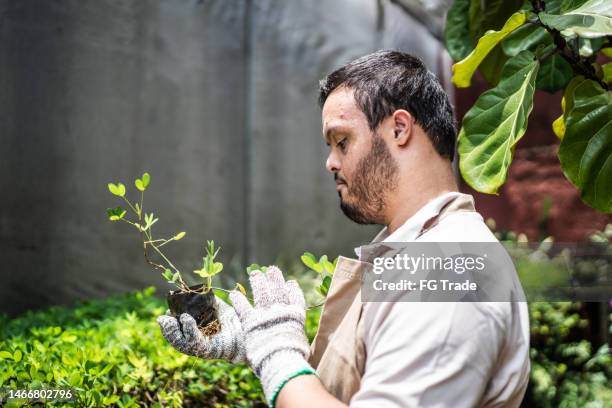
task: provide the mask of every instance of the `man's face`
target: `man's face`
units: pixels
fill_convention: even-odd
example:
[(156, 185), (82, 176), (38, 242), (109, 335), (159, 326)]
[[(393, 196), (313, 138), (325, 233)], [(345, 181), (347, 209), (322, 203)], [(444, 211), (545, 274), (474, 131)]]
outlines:
[(356, 104), (352, 90), (345, 87), (340, 87), (331, 93), (324, 104), (322, 113), (323, 135), (330, 149), (326, 167), (334, 176), (340, 200), (341, 209), (347, 217), (360, 224), (384, 224), (384, 214), (388, 195), (397, 187), (398, 177), (398, 166), (391, 154), (382, 136), (371, 131), (365, 115)]

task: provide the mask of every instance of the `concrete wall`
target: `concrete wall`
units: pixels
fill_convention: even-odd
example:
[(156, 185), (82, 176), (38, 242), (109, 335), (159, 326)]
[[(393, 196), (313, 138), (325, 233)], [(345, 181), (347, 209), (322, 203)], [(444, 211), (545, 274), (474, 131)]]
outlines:
[(163, 237), (185, 229), (189, 235), (167, 251), (182, 269), (189, 272), (199, 263), (205, 239), (214, 239), (223, 246), (223, 261), (241, 265), (272, 262), (279, 258), (294, 259), (305, 250), (319, 253), (352, 255), (351, 248), (369, 240), (378, 228), (353, 225), (340, 212), (332, 178), (323, 168), (327, 149), (320, 136), (320, 111), (316, 104), (318, 80), (333, 69), (361, 55), (382, 48), (404, 49), (422, 57), (433, 71), (438, 73), (441, 47), (434, 36), (393, 2), (368, 0), (288, 1), (277, 0), (155, 1), (103, 0), (0, 1), (0, 234), (0, 312), (14, 314), (24, 310), (153, 285), (166, 289), (166, 283), (144, 263), (137, 235), (126, 226), (107, 222), (105, 208), (121, 204), (105, 189), (109, 181), (122, 181), (134, 192), (132, 180), (146, 170), (153, 176), (144, 203), (161, 217), (154, 231)]

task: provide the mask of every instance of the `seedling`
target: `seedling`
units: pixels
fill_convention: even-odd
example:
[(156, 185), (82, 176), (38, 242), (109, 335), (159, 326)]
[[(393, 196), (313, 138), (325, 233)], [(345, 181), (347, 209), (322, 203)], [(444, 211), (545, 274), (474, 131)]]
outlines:
[[(212, 278), (223, 270), (223, 264), (215, 260), (221, 248), (215, 246), (214, 241), (207, 241), (206, 248), (206, 253), (202, 260), (202, 267), (192, 272), (205, 280), (202, 284), (190, 286), (186, 283), (181, 272), (162, 250), (163, 246), (175, 241), (180, 240), (186, 236), (186, 231), (181, 231), (168, 238), (154, 238), (152, 228), (159, 220), (153, 213), (144, 211), (144, 191), (148, 188), (151, 178), (148, 173), (144, 173), (141, 178), (137, 178), (134, 182), (135, 187), (140, 193), (139, 202), (132, 203), (126, 196), (126, 186), (122, 183), (108, 183), (108, 189), (112, 194), (122, 199), (128, 205), (125, 209), (121, 206), (107, 209), (108, 219), (112, 222), (120, 221), (126, 223), (136, 229), (143, 243), (143, 254), (146, 261), (155, 269), (161, 272), (162, 277), (169, 283), (174, 285), (177, 289), (168, 293), (167, 300), (172, 315), (178, 316), (183, 313), (189, 313), (196, 321), (204, 334), (209, 335), (216, 333), (221, 329), (217, 317), (216, 301), (213, 289), (225, 292), (230, 291), (212, 286)], [(306, 252), (301, 258), (305, 265), (316, 272), (322, 275), (322, 282), (317, 290), (323, 297), (327, 295), (337, 260), (330, 262), (325, 254), (318, 260), (310, 253)], [(247, 269), (247, 273), (257, 270), (266, 271), (267, 268), (256, 264), (251, 264)], [(246, 289), (238, 282), (235, 287), (246, 296)], [(153, 261), (151, 251), (159, 257), (160, 261)], [(134, 218), (130, 219), (128, 215), (128, 210), (132, 210)]]
[[(122, 199), (127, 205), (127, 210), (121, 207), (109, 208), (107, 212), (109, 220), (113, 222), (121, 221), (127, 223), (137, 230), (142, 241), (144, 258), (153, 268), (159, 271), (167, 282), (176, 286), (177, 290), (168, 292), (167, 299), (171, 313), (177, 316), (183, 313), (188, 313), (193, 316), (204, 334), (215, 334), (220, 328), (217, 318), (216, 304), (212, 288), (226, 292), (226, 290), (212, 287), (212, 278), (223, 270), (223, 264), (215, 260), (221, 248), (215, 248), (215, 241), (207, 241), (206, 247), (206, 253), (203, 258), (202, 267), (192, 272), (205, 280), (202, 284), (190, 286), (186, 283), (181, 272), (175, 265), (163, 252), (161, 248), (168, 243), (181, 240), (186, 234), (183, 230), (168, 238), (154, 238), (152, 228), (158, 221), (153, 212), (144, 212), (144, 192), (150, 184), (150, 177), (149, 173), (144, 173), (141, 178), (135, 179), (134, 184), (140, 195), (140, 201), (133, 203), (126, 197), (126, 186), (121, 183), (108, 183), (108, 189), (112, 194)], [(151, 256), (151, 250), (159, 256), (160, 261), (154, 261)], [(128, 219), (128, 209), (134, 213), (135, 219)], [(244, 288), (238, 284), (238, 289), (244, 292)]]

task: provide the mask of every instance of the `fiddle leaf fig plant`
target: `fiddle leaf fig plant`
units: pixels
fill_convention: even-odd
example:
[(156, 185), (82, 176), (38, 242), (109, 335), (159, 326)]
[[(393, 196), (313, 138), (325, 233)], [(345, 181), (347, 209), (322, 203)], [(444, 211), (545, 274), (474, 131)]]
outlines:
[(454, 61), (452, 82), (459, 88), (469, 87), (477, 69), (492, 87), (478, 97), (473, 107), (464, 116), (458, 139), (459, 168), (465, 181), (476, 190), (484, 193), (495, 194), (506, 181), (516, 145), (526, 132), (536, 90), (552, 93), (563, 90), (561, 103), (562, 115), (550, 125), (559, 140), (558, 155), (565, 177), (576, 187), (585, 203), (603, 212), (612, 213), (612, 142), (612, 2), (608, 0), (455, 0), (447, 14), (445, 34), (446, 48)]

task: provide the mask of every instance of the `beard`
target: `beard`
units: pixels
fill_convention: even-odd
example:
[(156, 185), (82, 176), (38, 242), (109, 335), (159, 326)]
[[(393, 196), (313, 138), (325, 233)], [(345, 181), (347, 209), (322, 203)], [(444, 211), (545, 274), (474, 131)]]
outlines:
[(383, 139), (379, 135), (375, 134), (370, 152), (358, 162), (350, 188), (346, 183), (346, 198), (343, 199), (340, 190), (338, 193), (340, 197), (340, 205), (343, 212), (348, 218), (359, 224), (384, 224), (384, 213), (387, 194), (396, 188), (398, 183), (398, 166), (391, 154)]

